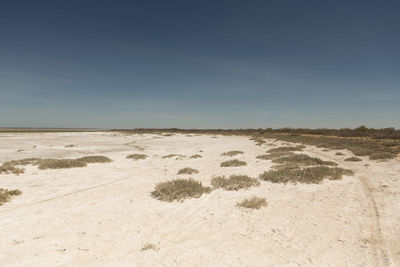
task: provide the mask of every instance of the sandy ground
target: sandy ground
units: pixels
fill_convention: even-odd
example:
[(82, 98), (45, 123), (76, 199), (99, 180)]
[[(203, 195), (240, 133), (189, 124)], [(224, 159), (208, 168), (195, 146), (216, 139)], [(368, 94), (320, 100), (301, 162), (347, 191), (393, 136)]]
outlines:
[[(8, 160), (32, 157), (74, 158), (86, 155), (103, 155), (113, 159), (112, 163), (91, 164), (83, 168), (51, 170), (39, 170), (34, 166), (27, 166), (25, 173), (18, 176), (11, 174), (0, 174), (0, 188), (21, 189), (23, 194), (0, 206), (0, 266), (400, 266), (400, 161), (378, 162), (363, 158), (362, 162), (344, 162), (345, 156), (335, 156), (335, 151), (324, 151), (309, 145), (304, 153), (336, 162), (357, 172), (355, 176), (336, 181), (326, 181), (319, 185), (262, 183), (259, 187), (234, 192), (221, 190), (215, 190), (201, 198), (169, 203), (154, 199), (150, 194), (156, 183), (179, 177), (176, 172), (185, 166), (198, 169), (201, 173), (191, 176), (209, 186), (211, 178), (216, 175), (245, 174), (255, 177), (272, 167), (271, 161), (257, 160), (256, 156), (284, 143), (272, 140), (260, 147), (245, 137), (201, 135), (189, 136), (184, 135), (164, 136), (151, 134), (137, 135), (103, 132), (85, 133), (38, 133), (0, 134), (0, 164)], [(268, 206), (255, 211), (249, 211), (236, 207), (236, 203), (250, 196), (258, 196), (267, 198)], [(245, 154), (234, 157), (246, 161), (248, 166), (223, 168), (218, 165), (227, 158), (220, 154), (231, 150), (243, 150)], [(150, 156), (146, 159), (135, 161), (125, 158), (130, 153), (144, 153)], [(161, 157), (172, 153), (186, 155), (181, 159)], [(156, 249), (140, 251), (146, 243), (156, 244)], [(195, 154), (203, 155), (200, 159), (189, 158)], [(72, 144), (77, 147), (65, 148)]]

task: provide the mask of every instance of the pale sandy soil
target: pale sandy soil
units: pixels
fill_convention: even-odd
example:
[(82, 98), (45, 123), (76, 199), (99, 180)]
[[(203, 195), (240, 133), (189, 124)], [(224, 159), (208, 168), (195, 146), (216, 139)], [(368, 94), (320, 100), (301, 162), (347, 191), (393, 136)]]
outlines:
[[(400, 266), (400, 163), (398, 159), (387, 162), (377, 162), (363, 158), (362, 162), (344, 162), (345, 156), (335, 156), (335, 151), (324, 152), (320, 149), (308, 145), (304, 153), (337, 162), (343, 167), (353, 169), (356, 174), (338, 181), (326, 181), (319, 185), (262, 183), (259, 187), (234, 192), (221, 190), (215, 190), (201, 198), (169, 203), (154, 199), (150, 194), (156, 183), (179, 177), (176, 172), (185, 166), (197, 169), (201, 172), (191, 176), (209, 186), (211, 178), (216, 175), (245, 174), (255, 177), (272, 167), (271, 161), (255, 159), (268, 149), (283, 144), (270, 139), (261, 148), (245, 137), (221, 136), (214, 138), (209, 135), (196, 136), (176, 135), (168, 137), (150, 134), (144, 135), (129, 135), (117, 133), (94, 132), (89, 133), (38, 133), (0, 134), (0, 164), (8, 160), (35, 157), (73, 158), (88, 155), (103, 155), (113, 159), (112, 163), (91, 164), (83, 168), (51, 170), (38, 170), (36, 166), (27, 166), (25, 173), (18, 176), (11, 174), (0, 174), (0, 188), (21, 189), (23, 194), (0, 206), (0, 266)], [(249, 211), (236, 207), (237, 202), (254, 195), (267, 198), (268, 206), (255, 211)], [(221, 153), (232, 150), (243, 150), (245, 154), (234, 157), (246, 161), (248, 166), (223, 168), (218, 165), (228, 157), (222, 157)], [(124, 158), (131, 153), (144, 153), (150, 156), (146, 159), (135, 161)], [(154, 243), (157, 249), (140, 251), (146, 243)], [(181, 159), (161, 157), (172, 153), (186, 155)], [(201, 159), (190, 159), (193, 154), (203, 155)], [(66, 148), (70, 143), (77, 147)]]

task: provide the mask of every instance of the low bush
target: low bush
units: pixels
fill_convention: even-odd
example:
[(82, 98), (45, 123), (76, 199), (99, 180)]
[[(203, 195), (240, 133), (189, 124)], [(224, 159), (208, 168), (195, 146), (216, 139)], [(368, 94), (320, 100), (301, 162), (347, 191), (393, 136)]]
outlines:
[(162, 182), (158, 183), (155, 187), (155, 190), (150, 194), (154, 197), (160, 200), (164, 201), (171, 202), (175, 200), (182, 200), (188, 198), (199, 198), (202, 194), (211, 192), (211, 187), (205, 187), (199, 182), (192, 179), (177, 179), (172, 181)]
[(237, 206), (249, 209), (259, 209), (264, 206), (267, 206), (267, 202), (265, 198), (254, 197), (243, 200), (242, 202), (237, 203)]
[(185, 168), (183, 168), (178, 171), (178, 175), (183, 174), (195, 174), (200, 172), (198, 170), (187, 167)]
[(16, 196), (21, 194), (23, 193), (19, 190), (9, 190), (0, 188), (0, 206), (4, 203), (10, 200), (12, 196)]
[(220, 155), (223, 156), (230, 156), (230, 157), (234, 156), (245, 153), (242, 151), (235, 150), (233, 151), (225, 152)]
[(248, 164), (246, 162), (235, 159), (233, 160), (225, 161), (220, 164), (221, 167), (233, 167), (244, 166)]
[(222, 188), (226, 190), (235, 191), (239, 190), (240, 189), (246, 189), (253, 186), (259, 186), (260, 182), (256, 179), (245, 175), (231, 175), (228, 179), (224, 176), (216, 177), (212, 178), (211, 183), (212, 184), (214, 188)]
[(146, 159), (148, 156), (145, 154), (131, 154), (126, 157), (128, 159), (138, 160), (142, 159)]

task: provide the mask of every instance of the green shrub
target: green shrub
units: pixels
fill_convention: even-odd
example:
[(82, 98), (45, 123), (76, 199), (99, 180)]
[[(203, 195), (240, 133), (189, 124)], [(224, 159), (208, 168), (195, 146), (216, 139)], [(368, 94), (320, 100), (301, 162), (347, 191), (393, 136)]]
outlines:
[(304, 154), (295, 154), (291, 156), (277, 158), (272, 160), (273, 163), (286, 164), (298, 164), (303, 166), (322, 165), (333, 166), (337, 166), (338, 164), (334, 162), (330, 161), (324, 161), (318, 158), (309, 156)]

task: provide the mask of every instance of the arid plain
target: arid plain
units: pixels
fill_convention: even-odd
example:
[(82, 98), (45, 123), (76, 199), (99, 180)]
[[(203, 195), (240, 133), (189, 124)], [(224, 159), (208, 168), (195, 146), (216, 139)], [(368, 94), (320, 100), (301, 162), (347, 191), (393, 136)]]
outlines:
[[(91, 156), (109, 157), (110, 162), (88, 163), (83, 166), (70, 168), (42, 168), (36, 164), (19, 165), (20, 173), (0, 172), (0, 188), (11, 190), (18, 189), (23, 194), (12, 196), (0, 206), (0, 266), (247, 266), (400, 266), (400, 158), (381, 161), (358, 156), (361, 161), (344, 160), (355, 156), (349, 150), (329, 150), (310, 145), (306, 146), (272, 139), (264, 139), (265, 143), (257, 144), (247, 136), (237, 136), (153, 133), (149, 134), (134, 134), (119, 132), (52, 132), (46, 133), (0, 133), (0, 165), (9, 161), (29, 158), (73, 159)], [(263, 173), (275, 170), (280, 157), (272, 158), (267, 151), (284, 147), (298, 148), (282, 156), (302, 154), (303, 159), (323, 165), (334, 166), (346, 171), (333, 178), (312, 183), (301, 181), (272, 181)], [(172, 201), (165, 201), (155, 193), (156, 186), (171, 180), (192, 178), (207, 189), (203, 194)], [(212, 178), (239, 175), (254, 178), (252, 186), (231, 188), (216, 185)], [(265, 200), (260, 208), (254, 209), (237, 206), (244, 200), (253, 197)], [(239, 166), (220, 166), (223, 161), (235, 160), (246, 163)], [(194, 169), (191, 174), (177, 174), (184, 168)], [(288, 171), (294, 170), (289, 161)]]

